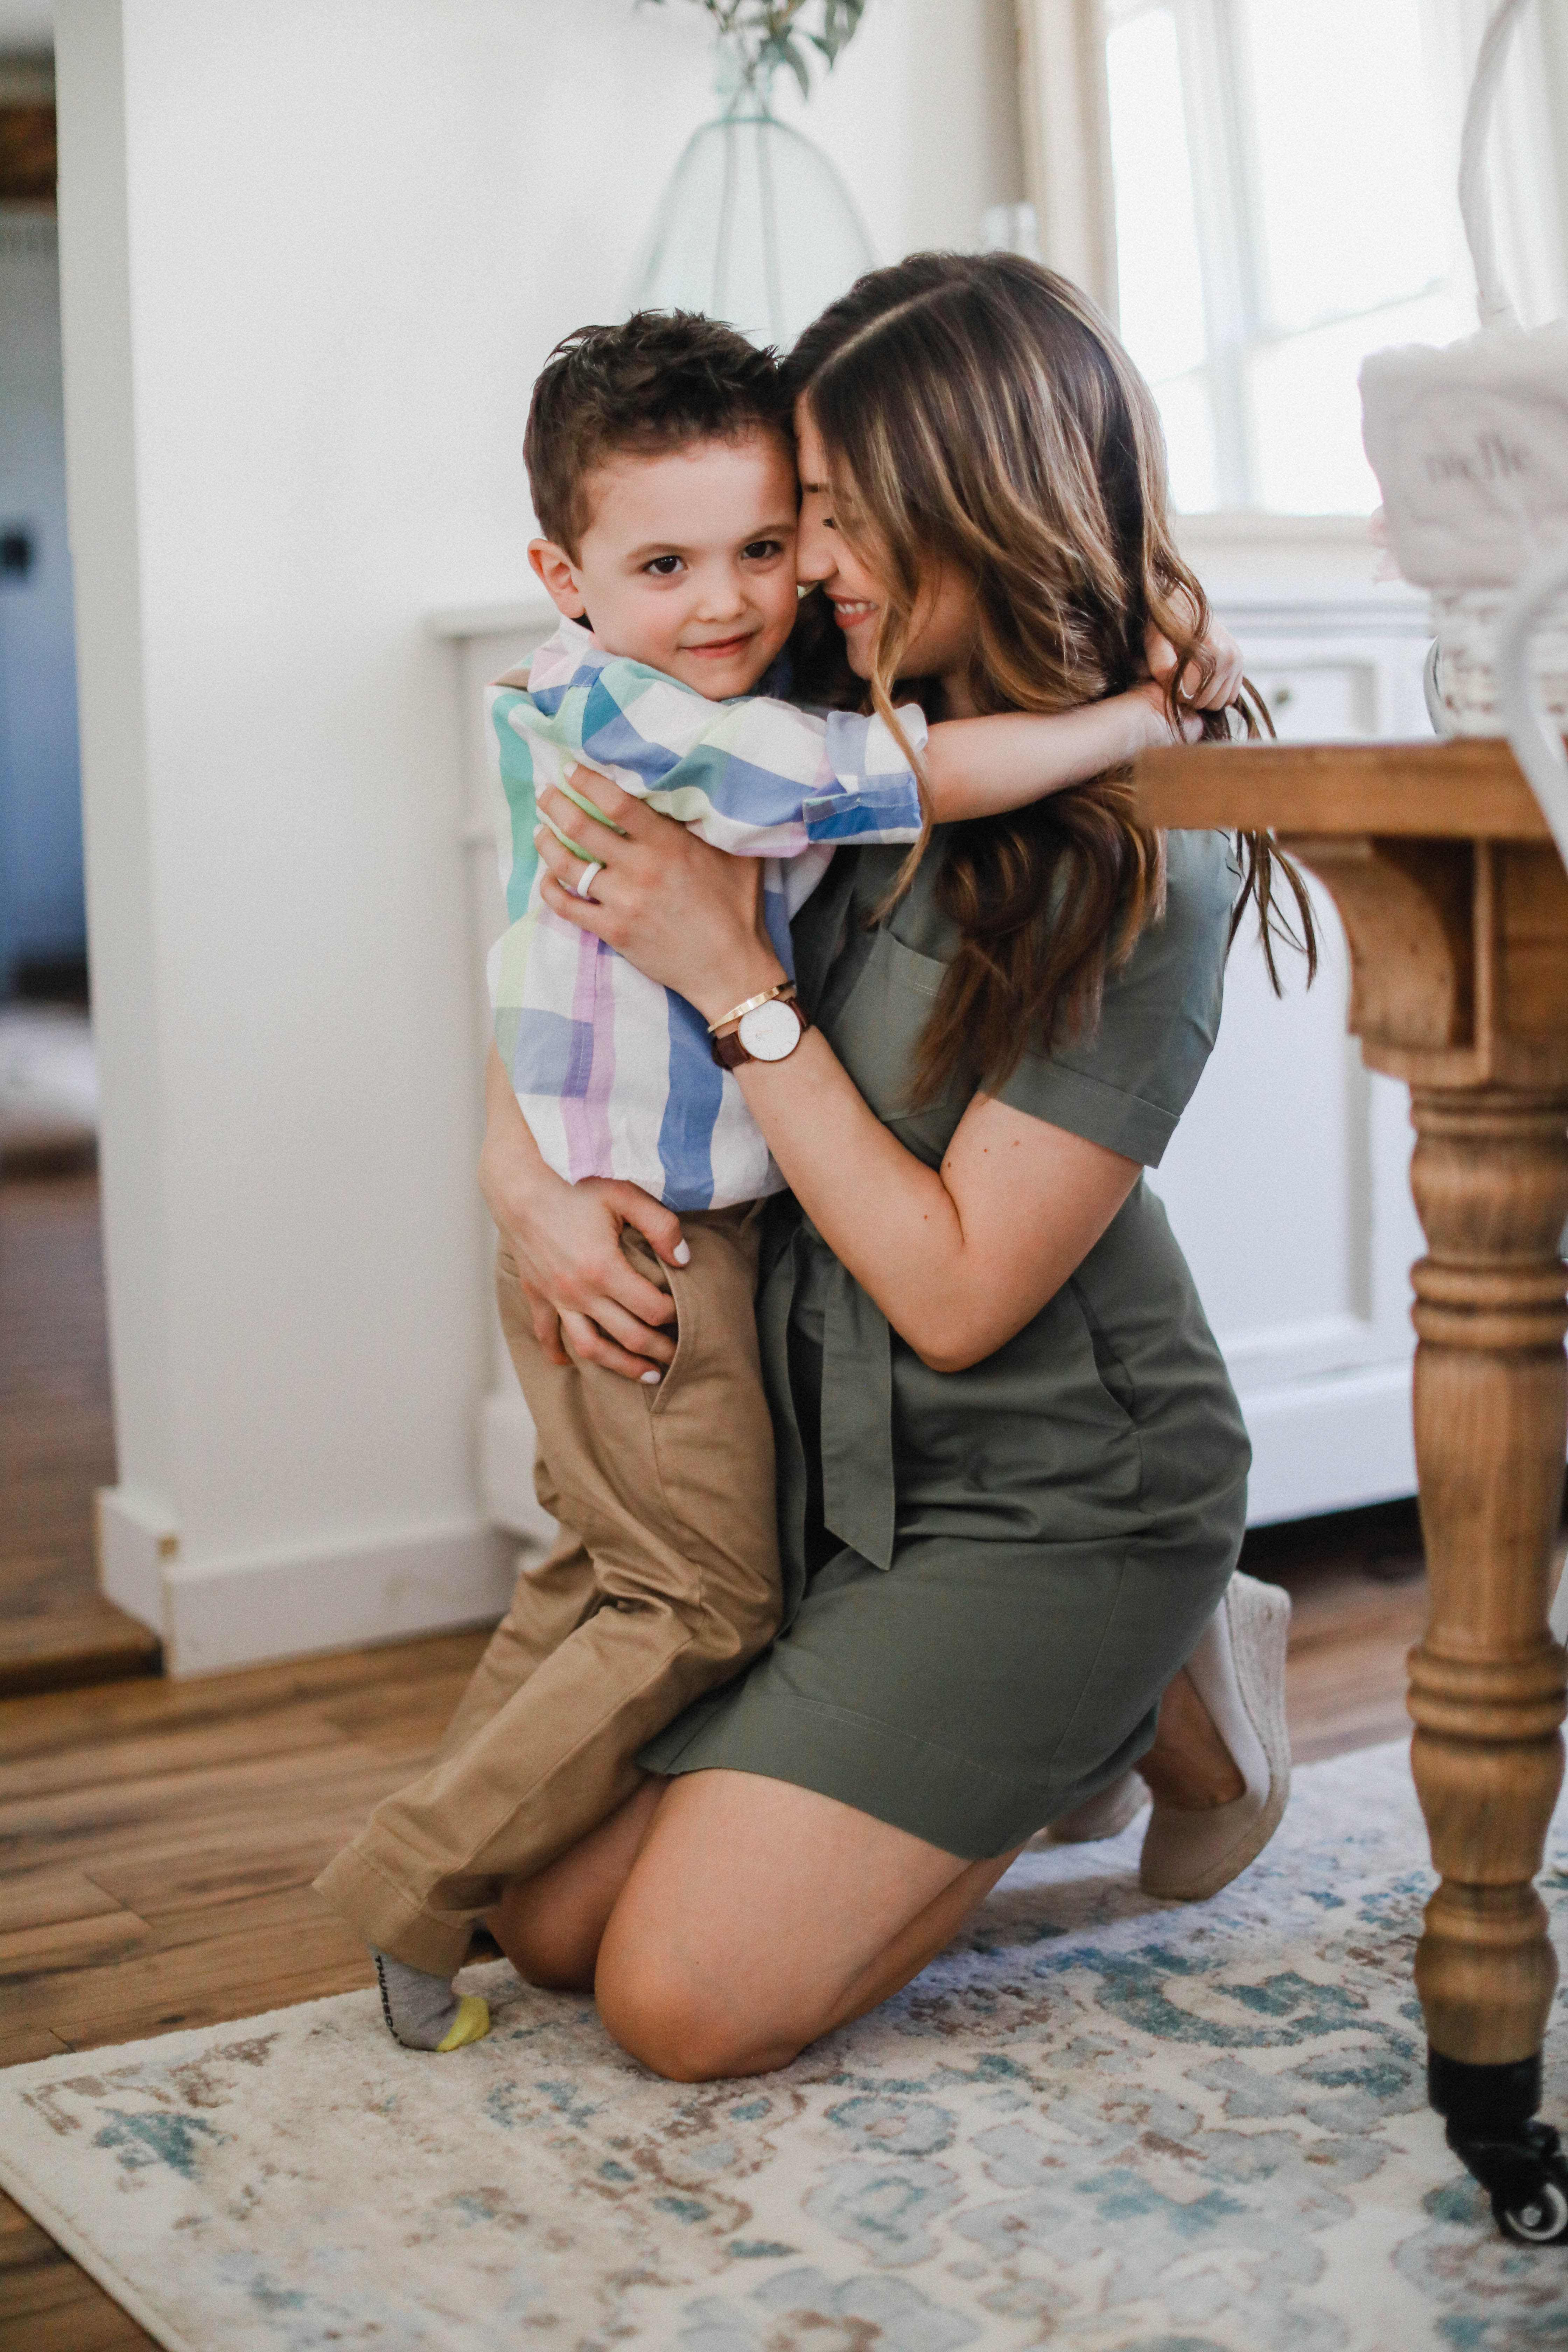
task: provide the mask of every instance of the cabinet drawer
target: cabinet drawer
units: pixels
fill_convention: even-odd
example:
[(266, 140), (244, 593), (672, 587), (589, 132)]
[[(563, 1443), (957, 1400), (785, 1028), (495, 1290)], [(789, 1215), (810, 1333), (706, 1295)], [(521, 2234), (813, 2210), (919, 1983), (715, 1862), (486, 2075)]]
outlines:
[(1376, 676), (1372, 665), (1341, 660), (1277, 667), (1248, 661), (1247, 672), (1268, 703), (1280, 740), (1317, 741), (1368, 738), (1377, 732)]

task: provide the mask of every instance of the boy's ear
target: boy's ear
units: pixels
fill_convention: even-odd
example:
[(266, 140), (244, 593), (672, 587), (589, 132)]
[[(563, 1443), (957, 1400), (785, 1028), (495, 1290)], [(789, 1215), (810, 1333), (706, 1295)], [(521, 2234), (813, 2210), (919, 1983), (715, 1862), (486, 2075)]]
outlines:
[(577, 568), (563, 548), (541, 537), (531, 541), (528, 550), (530, 564), (559, 611), (566, 617), (583, 619), (586, 607)]

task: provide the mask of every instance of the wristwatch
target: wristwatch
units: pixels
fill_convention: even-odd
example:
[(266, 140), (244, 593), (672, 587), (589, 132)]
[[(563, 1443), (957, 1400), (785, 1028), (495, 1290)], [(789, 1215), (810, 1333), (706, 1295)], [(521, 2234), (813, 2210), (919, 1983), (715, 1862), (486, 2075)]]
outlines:
[(776, 1063), (789, 1056), (810, 1024), (795, 999), (793, 983), (781, 983), (779, 987), (746, 1003), (712, 1026), (712, 1058), (721, 1068), (733, 1069), (748, 1062)]

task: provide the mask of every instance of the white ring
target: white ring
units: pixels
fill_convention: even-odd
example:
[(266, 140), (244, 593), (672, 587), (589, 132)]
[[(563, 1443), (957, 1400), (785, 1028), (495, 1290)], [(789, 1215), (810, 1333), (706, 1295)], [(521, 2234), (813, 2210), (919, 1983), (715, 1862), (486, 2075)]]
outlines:
[(592, 883), (605, 869), (603, 861), (594, 860), (586, 865), (575, 887), (575, 894), (582, 899), (589, 899)]

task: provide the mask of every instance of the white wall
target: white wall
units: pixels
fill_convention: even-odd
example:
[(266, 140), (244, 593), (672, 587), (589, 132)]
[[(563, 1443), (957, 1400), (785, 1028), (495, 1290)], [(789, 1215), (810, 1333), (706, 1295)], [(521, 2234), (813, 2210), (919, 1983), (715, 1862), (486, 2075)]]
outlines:
[[(106, 1584), (166, 1633), (176, 1671), (457, 1622), (500, 1605), (508, 1572), (477, 1501), (474, 1430), (485, 1377), (483, 1227), (473, 1182), (478, 1108), (448, 656), (422, 625), (430, 608), (516, 594), (530, 520), (519, 453), (530, 380), (553, 341), (584, 319), (615, 317), (655, 194), (709, 104), (706, 30), (697, 8), (575, 0), (64, 0), (56, 10), (68, 455), (78, 605), (90, 930), (103, 1080), (104, 1200), (121, 1484), (104, 1511)], [(877, 0), (816, 120), (887, 257), (923, 242), (975, 243), (983, 205), (1017, 194), (1005, 0)]]

